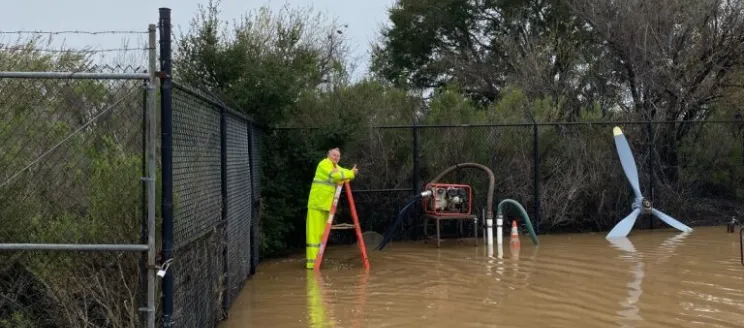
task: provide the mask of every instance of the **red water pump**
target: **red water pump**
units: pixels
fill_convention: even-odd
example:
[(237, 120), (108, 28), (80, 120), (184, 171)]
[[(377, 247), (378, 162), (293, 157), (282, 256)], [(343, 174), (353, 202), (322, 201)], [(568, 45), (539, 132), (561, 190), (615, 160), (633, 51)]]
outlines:
[(429, 214), (440, 216), (454, 216), (467, 215), (471, 214), (472, 208), (471, 200), (472, 198), (472, 188), (468, 185), (460, 184), (434, 183), (430, 183), (425, 186), (425, 195), (423, 198), (424, 211)]

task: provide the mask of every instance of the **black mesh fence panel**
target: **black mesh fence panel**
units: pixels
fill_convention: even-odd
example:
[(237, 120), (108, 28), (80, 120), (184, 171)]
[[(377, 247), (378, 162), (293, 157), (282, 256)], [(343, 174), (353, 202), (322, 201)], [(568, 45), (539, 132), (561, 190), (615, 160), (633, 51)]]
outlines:
[(344, 163), (349, 163), (349, 168), (357, 162), (360, 172), (359, 176), (353, 181), (354, 190), (371, 189), (413, 189), (413, 132), (411, 128), (375, 128), (364, 131), (358, 135), (359, 148), (351, 148), (345, 151), (342, 159)]
[(221, 219), (221, 174), (220, 139), (220, 112), (210, 104), (181, 88), (174, 88), (173, 97), (173, 170), (174, 208), (174, 242), (176, 246), (186, 243), (207, 233), (212, 233), (212, 229)]
[[(278, 129), (272, 137), (284, 146), (277, 150), (281, 152), (283, 148), (300, 149), (315, 153), (310, 157), (302, 158), (308, 163), (304, 166), (307, 171), (306, 180), (297, 182), (297, 188), (304, 188), (298, 199), (286, 200), (305, 206), (316, 164), (326, 156), (326, 151), (331, 147), (340, 147), (342, 155), (340, 164), (349, 169), (356, 163), (360, 173), (350, 184), (354, 194), (355, 203), (362, 230), (369, 231), (385, 232), (396, 217), (401, 208), (413, 194), (413, 130), (409, 128), (371, 128), (358, 131), (343, 142), (328, 137), (325, 129), (299, 128)], [(337, 208), (335, 223), (353, 223), (345, 191), (343, 192)], [(353, 228), (346, 230), (334, 230), (331, 242), (355, 242), (356, 238)], [(411, 226), (415, 221), (405, 220), (398, 229), (401, 235), (408, 235), (415, 232)], [(304, 239), (304, 225), (299, 229), (295, 229), (296, 238)], [(303, 222), (307, 211), (303, 209), (300, 213)], [(355, 147), (344, 147), (345, 141)], [(272, 154), (265, 154), (278, 157), (284, 155)]]
[(260, 200), (261, 190), (262, 169), (261, 164), (263, 148), (264, 136), (263, 130), (249, 123), (248, 130), (250, 152), (251, 176), (252, 196), (250, 200), (251, 204), (250, 248), (250, 256), (251, 262), (249, 270), (251, 274), (255, 273), (256, 268), (260, 259), (260, 231), (261, 204)]
[(253, 191), (253, 199), (256, 200), (260, 199), (262, 183), (261, 179), (262, 177), (261, 173), (262, 147), (264, 139), (264, 134), (263, 130), (255, 126), (251, 126), (250, 131), (252, 135), (251, 140), (251, 162), (254, 169), (252, 177)]
[[(670, 122), (619, 122), (512, 124), (461, 126), (417, 126), (417, 154), (413, 146), (413, 126), (378, 127), (360, 132), (353, 143), (359, 148), (345, 150), (341, 159), (345, 164), (359, 163), (360, 175), (352, 184), (357, 208), (363, 229), (384, 233), (391, 225), (401, 208), (413, 195), (416, 157), (420, 179), (418, 189), (448, 168), (461, 163), (477, 163), (489, 167), (494, 174), (493, 211), (503, 199), (513, 199), (522, 205), (540, 232), (581, 231), (607, 231), (630, 212), (634, 196), (619, 160), (613, 136), (613, 127), (620, 126), (629, 143), (636, 163), (642, 193), (656, 208), (689, 225), (721, 224), (744, 215), (744, 164), (744, 124), (736, 121)], [(488, 176), (480, 170), (473, 168), (458, 168), (441, 178), (440, 182), (468, 184), (473, 188), (472, 212), (482, 218), (487, 202)], [(422, 233), (421, 206), (416, 210), (408, 211), (396, 235), (398, 239), (418, 239)], [(661, 221), (647, 215), (637, 219), (636, 228), (670, 228)], [(313, 129), (288, 129), (278, 131), (290, 139), (313, 135)], [(338, 212), (338, 222), (351, 222), (346, 199), (342, 197)], [(519, 213), (507, 205), (504, 212), (507, 225)], [(333, 242), (353, 242), (355, 237), (351, 234), (337, 234)], [(442, 234), (457, 233), (456, 225), (445, 222)], [(311, 148), (323, 150), (321, 144), (310, 144)], [(472, 235), (472, 230), (465, 230), (465, 235)]]
[(243, 119), (230, 114), (226, 116), (227, 174), (227, 199), (228, 203), (227, 210), (228, 270), (229, 299), (233, 300), (238, 295), (243, 282), (247, 277), (251, 269), (251, 260), (250, 256), (251, 246), (251, 202), (252, 198), (251, 191), (251, 163), (248, 133), (248, 123)]
[[(494, 213), (499, 202), (504, 199), (513, 199), (522, 205), (535, 223), (534, 211), (533, 164), (533, 134), (531, 126), (477, 126), (468, 127), (420, 128), (420, 139), (422, 185), (428, 183), (435, 177), (454, 165), (466, 163), (480, 164), (490, 169), (494, 175), (494, 189), (492, 203)], [(456, 169), (442, 177), (437, 183), (468, 184), (472, 189), (471, 213), (477, 215), (482, 224), (484, 211), (487, 207), (489, 180), (488, 173), (478, 168), (467, 167)], [(459, 234), (458, 221), (443, 221), (441, 231), (443, 235)], [(473, 236), (472, 225), (464, 224), (463, 229), (464, 236)], [(505, 214), (505, 221), (517, 213), (510, 208)]]
[[(512, 126), (496, 126), (494, 127), (451, 127), (439, 129), (421, 129), (422, 184), (427, 183), (450, 167), (462, 163), (476, 163), (486, 166), (493, 172), (495, 180), (493, 206), (499, 199), (510, 198), (523, 204), (532, 202), (533, 194), (531, 179), (533, 170), (532, 155), (532, 127)], [(438, 182), (445, 183), (459, 183), (471, 185), (473, 194), (473, 212), (479, 214), (487, 203), (488, 178), (487, 173), (477, 168), (459, 168), (442, 177)]]
[[(412, 192), (408, 190), (373, 190), (367, 189), (362, 185), (356, 185), (356, 189), (353, 194), (354, 200), (362, 231), (373, 231), (383, 234), (390, 228), (405, 204), (412, 196)], [(397, 229), (398, 236), (416, 236), (422, 231), (416, 230), (418, 226), (414, 220), (416, 211), (408, 210), (403, 213), (403, 218)], [(345, 192), (340, 199), (335, 220), (338, 223), (353, 223), (347, 197)], [(353, 229), (339, 230), (333, 233), (329, 242), (336, 243), (355, 243), (357, 237)]]
[(174, 271), (175, 278), (174, 285), (174, 306), (173, 321), (177, 327), (211, 327), (221, 318), (223, 282), (224, 274), (224, 260), (221, 245), (224, 241), (224, 226), (216, 226), (213, 233), (207, 234), (203, 238), (194, 240), (189, 243), (177, 246), (174, 251), (174, 260), (170, 270)]
[[(247, 119), (242, 117), (201, 91), (174, 83), (173, 100), (173, 139), (174, 261), (171, 270), (175, 271), (173, 323), (179, 327), (202, 327), (211, 326), (224, 318), (224, 311), (238, 295), (244, 282), (254, 271), (253, 250), (257, 248), (252, 241), (256, 236), (252, 231), (252, 218), (257, 217), (253, 194), (260, 194), (260, 171), (254, 167), (260, 164), (260, 139), (256, 137), (261, 132)], [(223, 209), (223, 200), (228, 206)]]
[(223, 277), (221, 243), (225, 238), (218, 234), (224, 232), (223, 227), (216, 227), (221, 221), (221, 164), (220, 141), (220, 111), (192, 90), (179, 86), (173, 89), (173, 145), (174, 255), (174, 262), (171, 268), (174, 272), (174, 308), (173, 319), (177, 327), (198, 327), (211, 325), (216, 319), (217, 310), (222, 303), (217, 302), (223, 286), (216, 285)]
[[(634, 195), (620, 163), (613, 137), (613, 127), (619, 126), (628, 141), (636, 164), (641, 192), (645, 198), (652, 201), (654, 207), (689, 225), (706, 225), (727, 222), (744, 212), (741, 202), (744, 195), (740, 186), (744, 176), (742, 153), (743, 148), (741, 132), (734, 122), (690, 122), (686, 123), (662, 122), (646, 123), (644, 122), (559, 125), (540, 126), (541, 215), (548, 231), (575, 230), (608, 230), (630, 213)], [(669, 228), (662, 221), (649, 215), (642, 215), (636, 222), (636, 228)]]
[[(633, 193), (623, 171), (617, 152), (613, 137), (613, 124), (593, 124), (591, 125), (552, 125), (539, 127), (541, 208), (542, 226), (545, 231), (571, 230), (576, 231), (595, 231), (599, 229), (611, 229), (613, 225), (629, 213), (633, 199)], [(633, 153), (636, 162), (642, 191), (648, 189), (649, 171), (646, 165), (648, 154), (646, 126), (638, 124), (629, 124), (622, 127)]]
[[(652, 156), (654, 180), (653, 185), (653, 203), (655, 207), (687, 225), (715, 225), (729, 222), (733, 217), (740, 221), (744, 211), (744, 147), (743, 126), (741, 122), (701, 122), (682, 124), (661, 123), (653, 125), (653, 139)], [(658, 219), (646, 224), (656, 227), (667, 226)], [(648, 171), (648, 166), (644, 165), (641, 171)], [(642, 188), (646, 197), (648, 188)]]

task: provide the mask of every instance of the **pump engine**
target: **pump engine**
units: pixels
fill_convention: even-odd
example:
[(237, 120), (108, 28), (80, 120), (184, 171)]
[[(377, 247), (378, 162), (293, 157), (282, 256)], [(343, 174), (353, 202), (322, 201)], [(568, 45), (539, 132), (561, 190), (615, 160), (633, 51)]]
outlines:
[(424, 199), (424, 211), (430, 214), (443, 216), (452, 215), (456, 215), (471, 214), (471, 208), (472, 190), (469, 185), (459, 184), (432, 183), (426, 185), (425, 189), (428, 195)]

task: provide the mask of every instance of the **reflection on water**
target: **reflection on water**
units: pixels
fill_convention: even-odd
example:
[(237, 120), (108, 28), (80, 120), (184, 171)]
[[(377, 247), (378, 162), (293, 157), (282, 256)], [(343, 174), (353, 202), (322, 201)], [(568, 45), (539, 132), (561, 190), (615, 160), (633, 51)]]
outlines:
[[(635, 323), (642, 322), (642, 318), (639, 313), (639, 309), (636, 305), (643, 293), (642, 286), (643, 279), (645, 275), (642, 255), (638, 252), (629, 238), (625, 237), (613, 238), (608, 240), (613, 246), (628, 254), (618, 256), (636, 264), (632, 268), (633, 280), (628, 285), (628, 296), (625, 302), (621, 302), (623, 310), (616, 312), (622, 317), (628, 321), (622, 323), (622, 327), (635, 327)], [(670, 256), (674, 255), (674, 251), (684, 238), (688, 236), (691, 232), (684, 232), (669, 236), (652, 254), (658, 263), (666, 262)]]
[(371, 269), (367, 273), (360, 264), (357, 247), (330, 247), (321, 273), (303, 269), (301, 257), (264, 263), (255, 277), (250, 280), (230, 310), (230, 318), (219, 327), (226, 328), (251, 327), (744, 327), (744, 269), (739, 262), (738, 234), (727, 234), (722, 227), (696, 229), (690, 233), (680, 233), (674, 230), (634, 231), (630, 237), (609, 241), (600, 234), (542, 236), (539, 248), (526, 241), (528, 237), (522, 236), (521, 249), (510, 249), (507, 237), (501, 256), (489, 257), (485, 245), (443, 243), (441, 248), (421, 243), (392, 243), (382, 252), (370, 251)]

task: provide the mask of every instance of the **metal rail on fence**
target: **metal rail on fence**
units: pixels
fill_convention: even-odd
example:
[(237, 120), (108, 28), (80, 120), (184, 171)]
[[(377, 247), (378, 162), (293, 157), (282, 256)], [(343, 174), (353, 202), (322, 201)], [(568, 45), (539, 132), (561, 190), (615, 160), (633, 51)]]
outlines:
[[(146, 253), (147, 262), (146, 303), (138, 310), (146, 314), (146, 327), (155, 327), (156, 319), (156, 298), (155, 294), (156, 274), (155, 210), (156, 156), (155, 140), (157, 139), (156, 88), (156, 26), (151, 23), (148, 27), (148, 71), (141, 73), (93, 72), (64, 72), (12, 71), (0, 72), (0, 80), (9, 81), (2, 85), (14, 91), (13, 80), (32, 85), (35, 81), (46, 80), (53, 84), (41, 87), (53, 101), (62, 96), (68, 80), (95, 81), (113, 80), (130, 81), (143, 81), (140, 89), (132, 89), (122, 94), (116, 94), (119, 98), (78, 128), (72, 131), (63, 139), (44, 151), (37, 157), (14, 173), (7, 179), (0, 186), (10, 188), (14, 181), (24, 174), (33, 176), (36, 172), (54, 171), (61, 172), (75, 166), (61, 163), (56, 167), (45, 160), (61, 148), (69, 149), (81, 142), (82, 135), (91, 131), (100, 132), (100, 135), (91, 138), (105, 139), (107, 131), (102, 131), (101, 122), (126, 106), (122, 102), (127, 100), (136, 90), (142, 90), (146, 101), (141, 108), (147, 129), (141, 131), (147, 155), (140, 160), (147, 161), (147, 171), (140, 179), (147, 189), (146, 221), (143, 228), (147, 233), (146, 239), (139, 243), (44, 243), (43, 239), (38, 242), (10, 242), (0, 243), (0, 251), (47, 251), (70, 252), (74, 251), (97, 252), (137, 252)], [(51, 115), (63, 116), (64, 108), (49, 107), (48, 111), (59, 111)], [(48, 94), (51, 88), (59, 85), (63, 88), (57, 94)], [(29, 197), (5, 191), (5, 198), (13, 201), (13, 195)], [(18, 98), (18, 106), (24, 106), (30, 110), (32, 106), (24, 104), (24, 98)], [(11, 142), (23, 143), (23, 140), (7, 140)], [(7, 117), (14, 115), (7, 111)], [(52, 219), (49, 214), (42, 216)], [(33, 120), (26, 116), (23, 120)], [(77, 156), (74, 152), (68, 156)], [(63, 194), (66, 190), (57, 190)], [(84, 111), (83, 107), (75, 110)], [(28, 214), (34, 217), (38, 214)]]
[[(23, 69), (0, 72), (0, 89), (6, 97), (0, 104), (0, 118), (11, 122), (0, 122), (0, 138), (9, 133), (14, 138), (1, 138), (0, 203), (14, 205), (11, 209), (1, 208), (0, 214), (11, 217), (18, 227), (0, 229), (0, 263), (6, 254), (11, 265), (24, 255), (27, 262), (38, 261), (43, 254), (67, 254), (61, 261), (48, 264), (41, 273), (62, 276), (67, 273), (55, 273), (55, 265), (76, 265), (83, 262), (92, 268), (118, 265), (120, 270), (140, 270), (114, 279), (122, 280), (139, 278), (139, 282), (102, 283), (96, 287), (121, 309), (131, 305), (142, 314), (137, 319), (128, 314), (124, 326), (139, 325), (154, 327), (159, 320), (164, 327), (206, 327), (218, 321), (236, 297), (246, 279), (255, 272), (258, 263), (260, 199), (262, 125), (200, 89), (174, 83), (172, 77), (171, 9), (159, 8), (158, 24), (148, 25), (147, 68), (143, 71), (105, 71), (83, 66), (79, 71), (23, 71), (27, 67), (43, 67), (26, 63), (15, 66)], [(119, 299), (118, 288), (129, 292), (130, 285), (139, 285), (138, 300)], [(35, 59), (33, 49), (2, 48), (8, 53)], [(122, 252), (117, 257), (76, 255), (72, 252)], [(32, 198), (49, 210), (23, 205)], [(120, 257), (142, 255), (138, 265)], [(66, 318), (71, 326), (87, 318)], [(159, 217), (162, 241), (155, 236)], [(156, 306), (158, 286), (162, 294), (160, 307)], [(156, 203), (157, 182), (163, 197)], [(63, 59), (64, 52), (42, 49), (55, 54)], [(115, 313), (95, 314), (107, 318)], [(212, 301), (221, 296), (221, 306)], [(70, 304), (79, 301), (71, 295)], [(203, 193), (216, 187), (213, 194)], [(61, 277), (62, 281), (79, 277)], [(111, 174), (119, 174), (113, 182)]]

